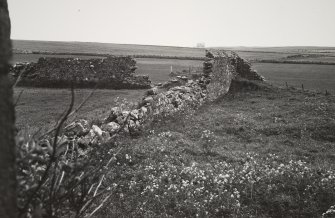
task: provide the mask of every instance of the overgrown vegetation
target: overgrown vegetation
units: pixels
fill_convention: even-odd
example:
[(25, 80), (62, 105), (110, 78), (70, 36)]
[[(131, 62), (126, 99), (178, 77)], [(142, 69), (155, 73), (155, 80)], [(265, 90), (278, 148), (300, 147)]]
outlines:
[[(102, 216), (128, 214), (132, 216), (159, 217), (195, 217), (217, 216), (232, 217), (319, 217), (335, 203), (334, 183), (335, 175), (334, 157), (335, 153), (333, 141), (334, 131), (334, 97), (307, 92), (303, 93), (296, 90), (281, 90), (267, 86), (263, 87), (248, 85), (256, 91), (237, 92), (228, 95), (209, 105), (203, 106), (199, 110), (162, 120), (153, 125), (150, 132), (134, 140), (128, 142), (128, 151), (123, 154), (131, 157), (132, 162), (120, 162), (121, 174), (113, 173), (113, 181), (116, 187), (116, 194), (111, 199), (108, 206), (102, 211)], [(122, 175), (127, 175), (125, 179)]]
[[(42, 190), (34, 202), (46, 204), (58, 216), (73, 214), (107, 217), (125, 216), (132, 217), (300, 217), (330, 217), (334, 215), (335, 193), (335, 144), (335, 100), (333, 96), (292, 89), (278, 89), (265, 84), (250, 82), (241, 85), (246, 88), (242, 91), (237, 81), (229, 94), (212, 103), (202, 106), (196, 110), (192, 107), (178, 115), (162, 118), (158, 117), (135, 138), (120, 135), (109, 142), (95, 146), (86, 151), (73, 147), (68, 147), (60, 153), (58, 166), (53, 173), (58, 189), (48, 189), (48, 184), (52, 184), (52, 179), (46, 182), (46, 188)], [(25, 174), (39, 179), (38, 167), (44, 166), (39, 161), (25, 165), (33, 169)], [(74, 181), (80, 181), (76, 187), (71, 189)], [(35, 180), (31, 179), (29, 187), (34, 187)], [(34, 149), (47, 151), (48, 145), (38, 149)], [(48, 160), (47, 153), (39, 159)], [(90, 202), (88, 207), (82, 209), (86, 202)]]

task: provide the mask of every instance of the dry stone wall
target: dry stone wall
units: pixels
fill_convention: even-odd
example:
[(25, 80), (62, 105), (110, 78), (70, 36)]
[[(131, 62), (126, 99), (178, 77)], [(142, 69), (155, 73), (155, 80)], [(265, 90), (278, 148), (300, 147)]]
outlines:
[(230, 58), (231, 62), (230, 64), (235, 67), (237, 74), (239, 77), (250, 80), (254, 80), (265, 81), (264, 77), (263, 77), (259, 74), (258, 74), (256, 70), (252, 69), (251, 63), (247, 61), (236, 54), (237, 53), (232, 52), (232, 56)]
[[(206, 88), (208, 95), (207, 99), (209, 100), (213, 100), (229, 91), (230, 84), (233, 78), (235, 78), (236, 74), (234, 66), (230, 65), (231, 60), (230, 59), (225, 53), (219, 52), (217, 56), (209, 61), (204, 62), (204, 76), (209, 78), (207, 82), (206, 80)], [(212, 67), (207, 70), (205, 69), (208, 67)]]
[(255, 79), (263, 81), (263, 78), (250, 68), (246, 67), (249, 63), (234, 55), (229, 56), (224, 52), (219, 51), (214, 55), (208, 51), (206, 55), (207, 59), (204, 63), (203, 74), (199, 80), (187, 80), (180, 78), (183, 82), (178, 86), (164, 88), (165, 86), (151, 88), (139, 102), (137, 108), (129, 111), (116, 107), (112, 108), (108, 117), (104, 120), (100, 126), (93, 125), (91, 128), (86, 120), (80, 120), (65, 127), (65, 137), (71, 140), (75, 140), (81, 147), (86, 147), (92, 144), (101, 143), (109, 140), (117, 133), (121, 131), (125, 131), (135, 135), (143, 126), (147, 122), (156, 116), (161, 116), (170, 115), (189, 107), (202, 105), (204, 102), (214, 100), (219, 96), (227, 93), (233, 80), (238, 77)]
[(37, 63), (32, 63), (17, 65), (13, 66), (11, 71), (14, 78), (17, 78), (22, 70), (21, 78), (17, 85), (25, 86), (46, 87), (70, 87), (73, 82), (75, 87), (91, 87), (119, 89), (127, 89), (150, 88), (151, 83), (148, 76), (139, 76), (135, 75), (136, 68), (136, 61), (130, 57), (122, 57), (110, 56), (105, 59), (97, 59), (81, 60), (77, 58), (40, 58)]

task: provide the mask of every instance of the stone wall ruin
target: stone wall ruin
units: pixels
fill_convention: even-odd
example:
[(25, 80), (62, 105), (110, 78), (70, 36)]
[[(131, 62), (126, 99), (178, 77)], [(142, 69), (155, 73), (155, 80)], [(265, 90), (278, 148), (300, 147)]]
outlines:
[(147, 91), (147, 94), (138, 103), (136, 108), (129, 111), (116, 107), (112, 108), (109, 115), (102, 123), (102, 125), (89, 127), (87, 121), (83, 120), (72, 123), (65, 128), (65, 137), (69, 137), (80, 145), (85, 147), (91, 144), (110, 140), (113, 135), (121, 130), (131, 134), (135, 134), (140, 130), (143, 125), (156, 116), (163, 116), (170, 115), (183, 110), (189, 107), (202, 105), (205, 101), (211, 101), (215, 99), (219, 96), (227, 93), (234, 79), (241, 78), (253, 80), (264, 81), (264, 78), (253, 71), (250, 64), (239, 57), (235, 55), (228, 55), (224, 52), (216, 52), (215, 56), (208, 52), (206, 61), (204, 63), (204, 67), (202, 77), (198, 80), (184, 80), (183, 85), (166, 88), (162, 87), (155, 87)]
[(136, 68), (136, 61), (132, 58), (128, 56), (122, 56), (118, 57), (114, 56), (109, 56), (104, 59), (97, 59), (81, 60), (77, 58), (40, 58), (37, 63), (19, 64), (12, 67), (10, 72), (15, 80), (21, 73), (21, 77), (17, 84), (19, 86), (24, 86), (60, 88), (71, 87), (72, 83), (77, 88), (91, 88), (95, 87), (99, 88), (120, 89), (146, 89), (151, 87), (151, 83), (148, 76), (141, 76), (135, 75)]

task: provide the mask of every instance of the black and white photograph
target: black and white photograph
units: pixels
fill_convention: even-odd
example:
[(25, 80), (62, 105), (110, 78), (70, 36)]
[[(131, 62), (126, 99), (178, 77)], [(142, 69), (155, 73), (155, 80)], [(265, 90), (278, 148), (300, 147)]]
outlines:
[(84, 0), (0, 0), (0, 218), (213, 218), (335, 218), (335, 0)]

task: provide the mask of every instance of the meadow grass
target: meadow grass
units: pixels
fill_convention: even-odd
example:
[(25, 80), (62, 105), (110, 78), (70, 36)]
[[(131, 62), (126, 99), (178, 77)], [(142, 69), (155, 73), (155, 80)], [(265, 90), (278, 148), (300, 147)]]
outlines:
[(39, 58), (43, 57), (58, 58), (74, 58), (87, 59), (91, 59), (106, 58), (102, 56), (101, 57), (97, 56), (85, 56), (71, 55), (67, 55), (43, 54), (13, 54), (13, 58), (11, 62), (14, 64), (14, 63), (21, 62), (37, 62)]
[(307, 92), (302, 92), (294, 89), (286, 90), (266, 86), (257, 91), (234, 91), (216, 101), (202, 106), (196, 110), (192, 109), (171, 117), (157, 118), (135, 139), (123, 138), (116, 143), (103, 145), (112, 155), (120, 146), (124, 149), (114, 157), (114, 166), (105, 178), (111, 189), (112, 196), (97, 216), (110, 216), (151, 217), (319, 217), (335, 203), (335, 131), (335, 97)]
[[(21, 91), (23, 91), (15, 109), (16, 109), (16, 128), (21, 129), (28, 128), (37, 129), (41, 127), (53, 125), (59, 118), (70, 103), (70, 89), (63, 89), (16, 87), (14, 90), (14, 99), (17, 99)], [(116, 99), (125, 99), (128, 101), (136, 101), (144, 95), (145, 90), (115, 90), (99, 89), (94, 91), (94, 93), (91, 97), (76, 115), (77, 119), (81, 118), (88, 119), (98, 119), (107, 116), (111, 108), (117, 105), (119, 101)], [(81, 103), (93, 90), (91, 89), (75, 89), (75, 107)]]
[(254, 63), (253, 67), (259, 73), (266, 78), (269, 82), (279, 86), (285, 86), (286, 81), (290, 86), (301, 87), (303, 83), (305, 89), (312, 89), (323, 92), (327, 90), (332, 93), (335, 93), (335, 65), (324, 65), (302, 64), (285, 64), (263, 63)]
[(165, 46), (141, 45), (106, 43), (84, 42), (62, 42), (40, 41), (17, 40), (13, 40), (13, 48), (18, 50), (37, 51), (45, 51), (59, 53), (93, 53), (100, 54), (123, 55), (154, 55), (177, 56), (204, 57), (204, 49), (187, 47)]
[[(258, 84), (258, 90), (244, 90), (233, 89), (225, 96), (196, 108), (192, 108), (170, 117), (156, 117), (153, 122), (144, 126), (143, 131), (134, 138), (119, 136), (113, 141), (99, 146), (94, 146), (94, 152), (88, 157), (90, 164), (111, 161), (111, 165), (104, 177), (102, 186), (110, 198), (98, 212), (96, 217), (243, 217), (319, 217), (335, 204), (335, 100), (334, 96), (299, 90), (293, 88), (283, 89)], [(55, 119), (65, 110), (69, 102), (69, 91), (64, 89), (15, 88), (15, 98), (22, 89), (25, 89), (17, 106), (17, 120), (19, 128), (29, 125), (38, 128)], [(303, 71), (296, 65), (260, 65), (259, 72), (270, 81), (292, 85), (291, 81), (305, 81), (305, 90), (310, 88), (307, 80), (315, 84), (320, 78), (323, 74), (328, 81), (332, 79), (332, 66), (316, 66), (313, 72), (310, 64)], [(123, 96), (131, 101), (143, 95), (144, 90), (98, 90), (77, 116), (95, 120), (108, 114), (110, 107), (117, 103), (115, 99)], [(176, 60), (141, 60), (139, 72), (148, 70), (157, 81), (165, 77), (170, 64)], [(76, 44), (49, 44), (43, 46), (53, 46), (60, 52), (78, 49)], [(76, 105), (80, 102), (91, 90), (76, 90)], [(191, 62), (181, 62), (175, 68), (187, 66)], [(323, 82), (318, 85), (324, 89), (326, 80), (321, 78)], [(91, 44), (90, 49), (97, 51), (97, 45)], [(154, 71), (150, 71), (152, 65), (156, 67)]]
[(202, 70), (203, 61), (189, 60), (164, 59), (139, 58), (136, 58), (138, 67), (137, 73), (140, 74), (144, 75), (148, 75), (150, 79), (153, 83), (162, 83), (168, 81), (170, 78), (169, 73), (170, 75), (171, 65), (172, 67), (174, 72), (186, 70), (187, 71), (192, 70), (197, 70), (201, 72)]

